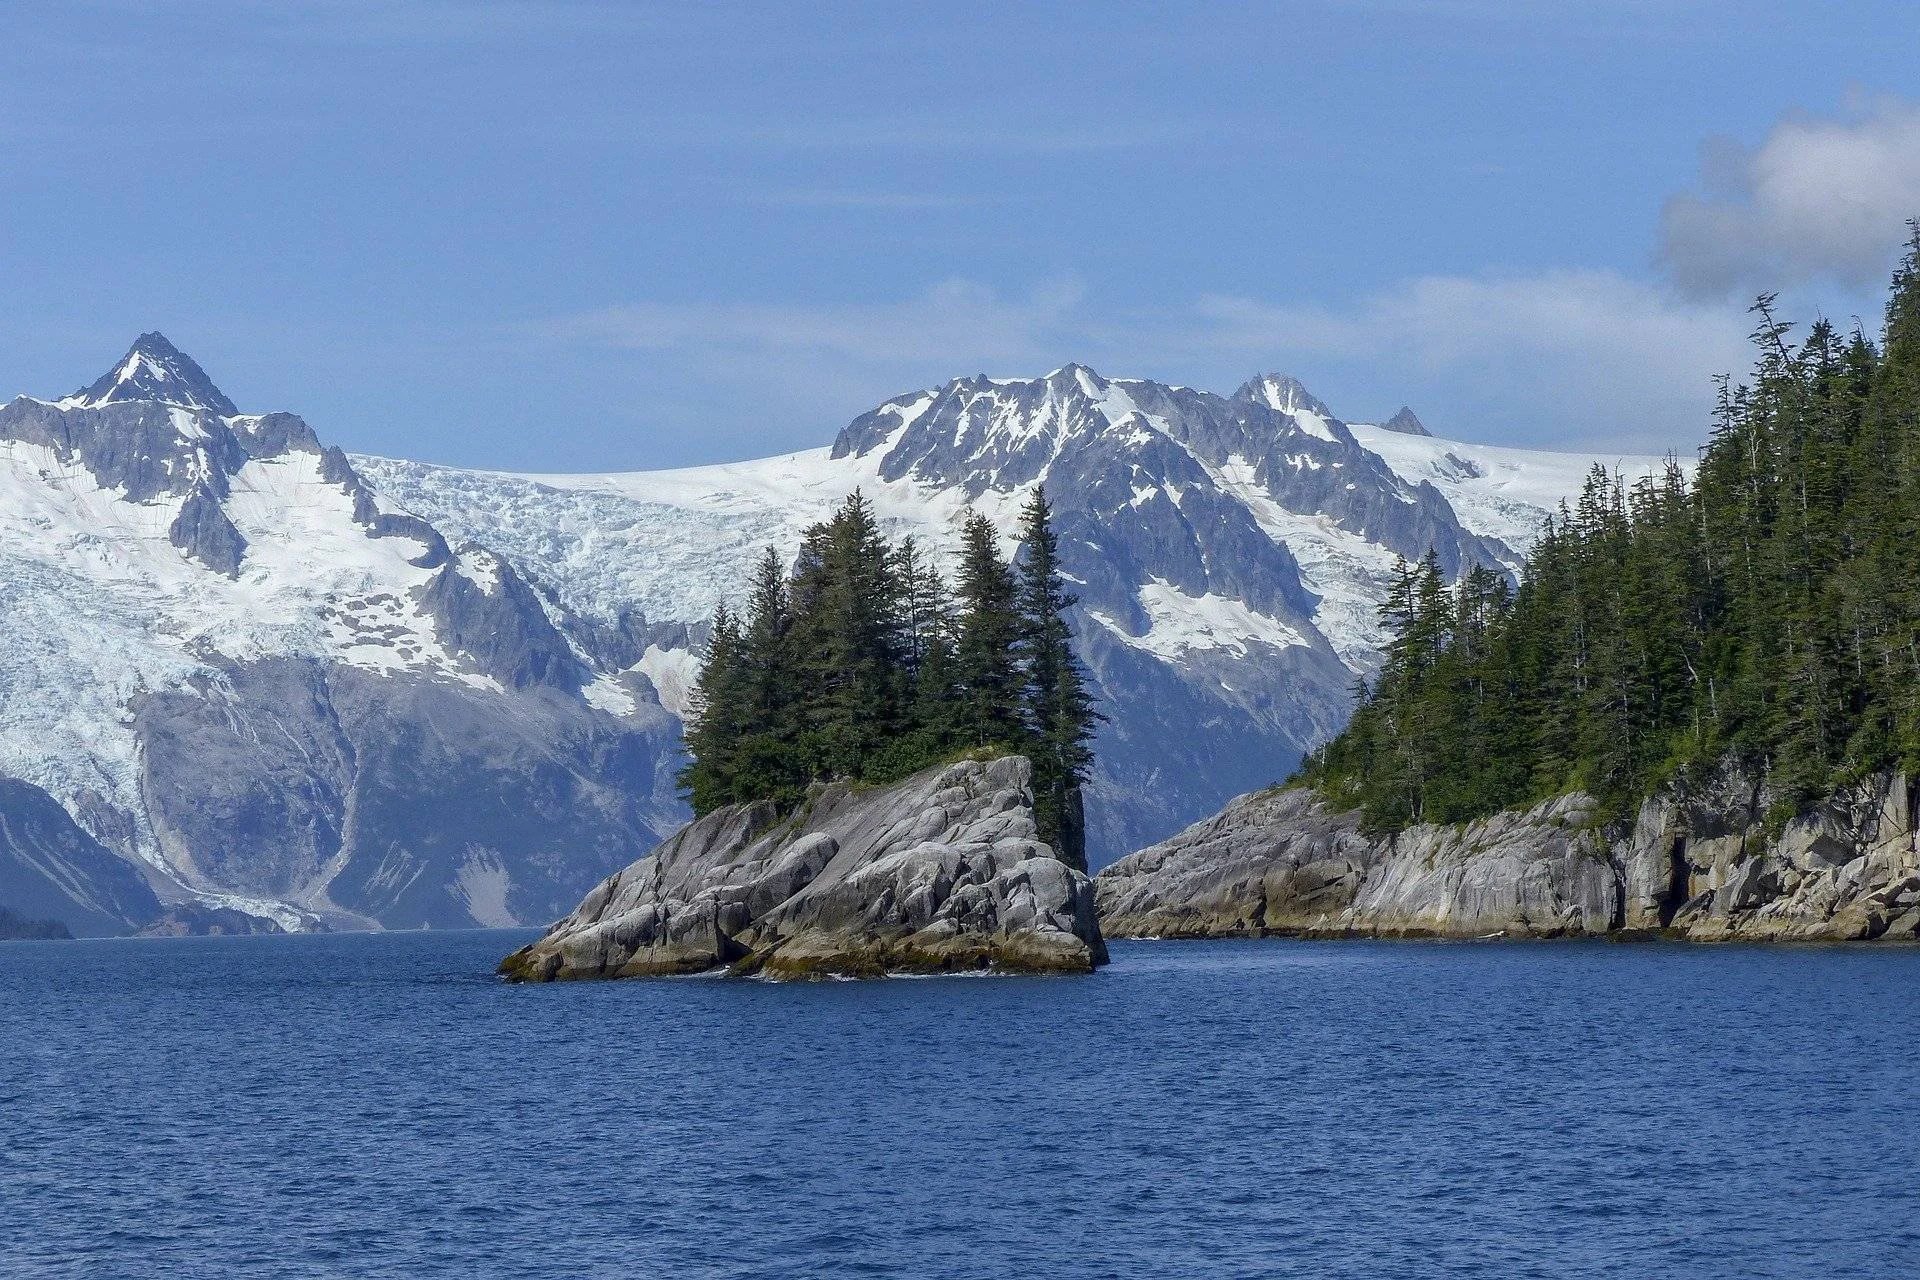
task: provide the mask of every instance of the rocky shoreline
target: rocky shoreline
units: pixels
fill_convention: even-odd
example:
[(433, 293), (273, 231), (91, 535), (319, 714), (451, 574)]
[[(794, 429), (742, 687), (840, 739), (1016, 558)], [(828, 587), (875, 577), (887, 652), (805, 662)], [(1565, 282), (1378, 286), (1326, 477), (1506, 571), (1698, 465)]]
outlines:
[(1914, 941), (1920, 937), (1920, 853), (1916, 852), (1915, 809), (1920, 785), (1902, 773), (1875, 774), (1774, 830), (1765, 820), (1771, 800), (1763, 783), (1724, 769), (1710, 783), (1689, 793), (1672, 790), (1643, 803), (1632, 824), (1600, 825), (1592, 798), (1577, 794), (1458, 826), (1419, 825), (1390, 836), (1367, 836), (1356, 813), (1336, 810), (1309, 789), (1277, 789), (1241, 796), (1212, 818), (1105, 868), (1095, 880), (1097, 908), (1107, 936), (1169, 938), (1271, 936), (1412, 938), (1664, 937), (1694, 941)]
[(783, 817), (768, 803), (724, 807), (686, 826), (649, 854), (609, 878), (545, 935), (500, 963), (503, 977), (528, 982), (721, 972), (791, 978), (975, 971), (1040, 974), (1089, 972), (1107, 960), (1088, 877), (1068, 867), (1035, 833), (1028, 761), (1005, 757), (939, 766), (883, 789), (837, 783), (817, 789), (797, 814)]

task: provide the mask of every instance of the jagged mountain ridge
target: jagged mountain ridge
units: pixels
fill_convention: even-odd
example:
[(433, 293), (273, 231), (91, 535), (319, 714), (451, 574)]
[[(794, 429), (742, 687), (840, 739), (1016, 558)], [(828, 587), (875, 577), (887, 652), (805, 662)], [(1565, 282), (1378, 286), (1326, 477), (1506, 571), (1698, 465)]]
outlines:
[[(1476, 561), (1512, 569), (1553, 501), (1577, 489), (1591, 459), (1476, 447), (1344, 423), (1294, 379), (1264, 374), (1228, 397), (1140, 380), (1110, 379), (1073, 364), (1039, 379), (964, 378), (892, 399), (851, 422), (832, 447), (762, 460), (672, 471), (582, 475), (509, 475), (374, 458), (353, 460), (377, 489), (453, 533), (492, 546), (574, 615), (642, 650), (638, 663), (676, 709), (696, 666), (690, 648), (717, 603), (739, 600), (746, 570), (762, 545), (795, 551), (803, 531), (858, 486), (871, 498), (890, 531), (951, 548), (959, 516), (971, 506), (992, 517), (1010, 549), (1019, 502), (1032, 484), (1044, 482), (1054, 503), (1065, 568), (1080, 598), (1075, 629), (1108, 711), (1088, 810), (1095, 863), (1156, 840), (1239, 792), (1275, 780), (1344, 721), (1355, 677), (1373, 670), (1382, 637), (1374, 613), (1398, 556), (1417, 557), (1433, 546), (1450, 573)], [(1380, 437), (1404, 442), (1403, 457), (1370, 447)]]
[[(292, 414), (240, 415), (199, 368), (157, 334), (144, 334), (109, 375), (58, 402), (18, 397), (0, 410), (0, 772), (49, 796), (168, 902), (195, 901), (303, 924), (404, 926), (544, 921), (681, 817), (671, 786), (678, 730), (641, 674), (605, 675), (566, 633), (571, 620), (538, 596), (508, 562), (478, 546), (451, 547), (435, 527), (374, 494), (346, 458)], [(100, 895), (66, 893), (82, 911)]]
[[(0, 829), (0, 860), (70, 902), (87, 932), (134, 924), (153, 907), (240, 909), (284, 924), (391, 927), (544, 921), (674, 827), (685, 813), (672, 787), (678, 724), (705, 622), (763, 544), (789, 549), (854, 486), (868, 490), (891, 528), (945, 547), (968, 505), (989, 513), (1009, 540), (1024, 489), (1044, 479), (1059, 509), (1068, 569), (1078, 581), (1080, 643), (1112, 714), (1091, 802), (1095, 856), (1109, 858), (1167, 833), (1236, 791), (1271, 780), (1343, 722), (1352, 678), (1374, 661), (1373, 605), (1395, 557), (1437, 547), (1448, 565), (1513, 562), (1527, 500), (1584, 472), (1586, 461), (1394, 436), (1429, 452), (1395, 459), (1291, 380), (1270, 374), (1227, 397), (1069, 368), (1036, 380), (963, 379), (889, 402), (850, 424), (834, 447), (735, 465), (606, 476), (512, 476), (342, 455), (294, 414), (239, 414), (199, 366), (157, 334), (145, 334), (107, 376), (61, 401), (18, 397), (0, 412), (0, 778), (16, 779), (32, 822)], [(1492, 522), (1460, 519), (1477, 502)]]

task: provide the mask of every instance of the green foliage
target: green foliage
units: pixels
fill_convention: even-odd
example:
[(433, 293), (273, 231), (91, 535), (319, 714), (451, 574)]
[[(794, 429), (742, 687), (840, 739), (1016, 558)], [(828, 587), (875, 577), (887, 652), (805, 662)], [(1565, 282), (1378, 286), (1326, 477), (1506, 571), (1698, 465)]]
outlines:
[(1630, 485), (1596, 467), (1577, 503), (1551, 518), (1515, 592), (1484, 569), (1445, 585), (1433, 559), (1403, 569), (1381, 613), (1394, 638), (1348, 729), (1305, 762), (1302, 779), (1362, 810), (1377, 830), (1423, 821), (1456, 822), (1578, 788), (1602, 798), (1603, 812), (1621, 816), (1658, 785), (1728, 758), (1769, 777), (1787, 812), (1876, 767), (1920, 764), (1920, 582), (1911, 569), (1920, 523), (1920, 226), (1895, 279), (1882, 346), (1819, 321), (1796, 346), (1765, 296), (1755, 305), (1757, 361), (1748, 385), (1722, 385), (1711, 437), (1690, 485), (1677, 465)]
[(1093, 757), (1090, 741), (1099, 716), (1072, 647), (1072, 637), (1064, 613), (1076, 600), (1066, 589), (1058, 564), (1058, 546), (1044, 489), (1035, 488), (1022, 514), (1023, 556), (1018, 567), (1016, 601), (1020, 631), (1022, 736), (1033, 767), (1036, 816), (1039, 833), (1071, 865), (1086, 870), (1084, 818), (1079, 789), (1091, 772)]
[(912, 539), (889, 543), (862, 494), (853, 493), (831, 519), (808, 530), (791, 574), (769, 548), (756, 567), (743, 617), (724, 607), (715, 615), (685, 737), (690, 758), (679, 783), (700, 815), (730, 803), (767, 799), (791, 809), (815, 781), (842, 777), (880, 785), (959, 756), (1019, 751), (1034, 763), (1036, 812), (1041, 833), (1070, 862), (1085, 867), (1080, 788), (1092, 768), (1090, 742), (1097, 719), (1064, 613), (1075, 601), (1064, 589), (1046, 496), (1037, 489), (1023, 514), (1024, 554), (1016, 566), (1002, 558), (991, 523), (971, 513), (962, 526), (957, 601), (937, 567)]

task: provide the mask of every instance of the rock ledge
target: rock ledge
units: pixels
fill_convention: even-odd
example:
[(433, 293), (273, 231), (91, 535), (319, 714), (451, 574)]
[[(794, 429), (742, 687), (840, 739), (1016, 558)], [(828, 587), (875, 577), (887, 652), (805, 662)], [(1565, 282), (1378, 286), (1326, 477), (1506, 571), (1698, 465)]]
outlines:
[(1334, 810), (1310, 789), (1273, 790), (1240, 797), (1215, 816), (1104, 869), (1096, 880), (1097, 911), (1107, 934), (1140, 937), (1302, 936), (1315, 937), (1664, 937), (1694, 941), (1917, 941), (1920, 926), (1920, 780), (1890, 771), (1861, 780), (1775, 830), (1765, 820), (1772, 801), (1765, 784), (1725, 767), (1692, 791), (1667, 790), (1644, 803), (1633, 822), (1600, 826), (1591, 798), (1577, 793), (1458, 826), (1420, 825), (1386, 838), (1362, 835), (1356, 813)]

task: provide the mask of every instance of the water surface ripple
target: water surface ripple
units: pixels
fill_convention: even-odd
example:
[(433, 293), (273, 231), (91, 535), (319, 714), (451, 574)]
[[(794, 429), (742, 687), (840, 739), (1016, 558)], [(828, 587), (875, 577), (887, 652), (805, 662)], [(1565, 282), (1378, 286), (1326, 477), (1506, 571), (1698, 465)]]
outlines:
[(5, 944), (0, 947), (0, 1274), (32, 1276), (562, 1277), (1023, 1276), (1893, 1277), (1920, 1269), (1920, 1082), (1912, 1050), (1920, 951), (1552, 944), (1116, 943), (1112, 968), (1086, 979), (946, 979), (793, 985), (711, 980), (507, 987), (487, 974), (525, 932)]

